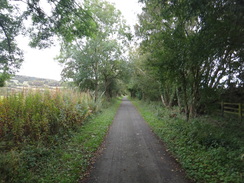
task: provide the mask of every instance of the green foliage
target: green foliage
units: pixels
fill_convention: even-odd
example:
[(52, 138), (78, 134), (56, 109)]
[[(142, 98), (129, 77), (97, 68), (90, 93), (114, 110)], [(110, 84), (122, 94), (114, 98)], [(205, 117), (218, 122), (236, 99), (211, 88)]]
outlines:
[(0, 73), (0, 87), (4, 87), (5, 85), (5, 81), (10, 78), (10, 75), (6, 73)]
[(70, 42), (78, 38), (82, 38), (85, 36), (91, 36), (96, 30), (96, 24), (91, 15), (88, 9), (87, 9), (80, 3), (75, 0), (54, 0), (46, 2), (40, 2), (40, 0), (33, 0), (29, 1), (24, 5), (22, 1), (14, 5), (19, 6), (25, 7), (25, 9), (22, 13), (24, 19), (31, 18), (32, 24), (28, 33), (31, 38), (30, 46), (34, 47), (45, 48), (52, 44), (52, 38), (56, 35), (62, 38), (66, 42)]
[[(144, 54), (149, 55), (146, 66), (141, 69), (154, 74), (150, 75), (160, 84), (160, 88), (159, 93), (165, 106), (171, 107), (173, 100), (177, 100), (178, 105), (185, 108), (187, 118), (194, 117), (206, 109), (208, 104), (216, 102), (220, 94), (219, 89), (224, 87), (225, 84), (235, 83), (236, 85), (241, 82), (236, 78), (243, 73), (243, 48), (242, 44), (243, 40), (237, 38), (243, 33), (243, 24), (239, 23), (243, 21), (243, 3), (237, 0), (212, 0), (208, 1), (188, 0), (176, 1), (160, 0), (142, 0), (145, 4), (142, 14), (139, 17), (140, 24), (136, 26), (137, 34), (142, 40), (140, 47)], [(207, 96), (218, 96), (212, 98)]]
[(208, 116), (193, 119), (187, 123), (183, 118), (183, 116), (179, 113), (177, 108), (170, 110), (154, 103), (148, 104), (134, 100), (134, 103), (137, 107), (146, 121), (147, 121), (154, 131), (166, 144), (168, 149), (176, 158), (185, 170), (190, 178), (197, 182), (235, 182), (239, 183), (243, 182), (244, 177), (243, 176), (244, 164), (242, 156), (243, 156), (244, 147), (243, 134), (244, 130), (242, 125), (234, 121), (229, 121), (225, 119), (218, 119)]
[(117, 84), (122, 82), (126, 75), (127, 64), (124, 55), (125, 51), (124, 47), (127, 46), (127, 34), (129, 30), (121, 16), (121, 13), (111, 4), (105, 1), (100, 1), (94, 0), (92, 1), (86, 1), (85, 6), (89, 7), (93, 18), (96, 20), (98, 28), (93, 37), (86, 39), (77, 39), (75, 44), (62, 44), (62, 51), (58, 59), (59, 62), (65, 65), (62, 74), (64, 79), (72, 80), (81, 90), (92, 90), (95, 94), (95, 100), (98, 98), (99, 94), (104, 92), (108, 99), (117, 94), (119, 88)]
[[(93, 36), (94, 32), (96, 32), (97, 26), (89, 10), (75, 0), (54, 0), (42, 1), (38, 0), (24, 1), (13, 1), (1, 0), (0, 3), (0, 73), (15, 74), (20, 67), (23, 61), (23, 53), (17, 45), (15, 38), (21, 34), (29, 35), (31, 39), (30, 46), (34, 47), (45, 48), (53, 44), (53, 37), (57, 36), (65, 42), (71, 42), (78, 38)], [(33, 24), (28, 27), (23, 27), (26, 19)], [(1, 76), (0, 80), (7, 79), (2, 77)]]
[[(44, 138), (33, 141), (23, 141), (18, 143), (17, 146), (11, 146), (15, 143), (10, 140), (1, 141), (0, 168), (0, 176), (1, 182), (31, 183), (32, 182), (77, 182), (80, 178), (84, 177), (86, 172), (92, 161), (91, 159), (98, 148), (101, 144), (107, 132), (109, 126), (112, 122), (120, 103), (119, 100), (113, 101), (112, 105), (110, 104), (108, 108), (102, 110), (102, 112), (92, 116), (88, 119), (84, 121), (84, 106), (88, 107), (90, 100), (85, 94), (71, 93), (70, 92), (66, 94), (53, 94), (58, 96), (53, 96), (58, 106), (64, 109), (60, 115), (61, 117), (70, 116), (66, 119), (72, 118), (74, 124), (76, 120), (74, 113), (77, 112), (76, 115), (77, 119), (81, 122), (75, 129), (72, 123), (67, 124), (66, 128), (67, 130), (60, 135), (56, 134), (50, 134), (45, 140)], [(74, 112), (68, 115), (66, 113), (70, 106)], [(41, 97), (41, 93), (36, 95), (31, 94), (37, 100)], [(56, 113), (57, 108), (53, 107), (52, 109), (48, 109), (55, 113)], [(76, 111), (72, 105), (76, 102), (80, 104), (76, 106), (75, 105)], [(51, 97), (50, 93), (46, 93), (47, 97)], [(35, 115), (35, 120), (41, 116)], [(34, 104), (34, 100), (32, 97), (32, 104)], [(82, 100), (82, 104), (78, 102)], [(66, 102), (62, 102), (63, 99)]]
[(142, 54), (140, 49), (136, 49), (138, 50), (130, 50), (129, 57), (130, 64), (128, 68), (129, 70), (129, 74), (130, 76), (128, 86), (127, 86), (129, 91), (131, 95), (131, 97), (136, 97), (140, 99), (154, 100), (158, 100), (160, 95), (159, 91), (160, 85), (158, 81), (153, 72), (152, 72), (147, 68), (146, 70), (147, 64), (147, 60), (150, 56), (150, 54)]
[(12, 140), (16, 143), (26, 141), (36, 141), (43, 140), (48, 142), (50, 136), (55, 135), (62, 134), (66, 131), (78, 125), (82, 124), (83, 120), (94, 111), (90, 108), (89, 103), (89, 95), (84, 93), (82, 94), (76, 92), (58, 91), (47, 91), (43, 92), (25, 91), (23, 89), (23, 92), (7, 96), (1, 99), (0, 104), (0, 124), (1, 126), (0, 137), (3, 141), (6, 140)]
[(16, 71), (20, 66), (23, 61), (23, 54), (22, 52), (17, 46), (15, 39), (19, 32), (22, 27), (20, 23), (21, 16), (19, 16), (15, 14), (18, 9), (10, 4), (9, 2), (5, 0), (1, 0), (0, 3), (0, 87), (3, 86), (4, 81), (8, 79), (9, 78), (4, 76), (15, 73)]

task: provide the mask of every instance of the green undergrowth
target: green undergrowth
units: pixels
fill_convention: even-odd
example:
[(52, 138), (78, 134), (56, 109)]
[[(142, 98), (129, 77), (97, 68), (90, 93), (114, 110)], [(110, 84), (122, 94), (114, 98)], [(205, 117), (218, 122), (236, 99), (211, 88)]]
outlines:
[(55, 136), (61, 136), (67, 133), (71, 129), (82, 124), (85, 118), (94, 112), (96, 112), (96, 108), (93, 101), (88, 93), (83, 93), (71, 90), (44, 90), (46, 91), (23, 90), (22, 92), (10, 94), (10, 95), (0, 99), (0, 150), (12, 149), (20, 144), (27, 143), (33, 143), (39, 141), (45, 142), (49, 144), (53, 142)]
[(217, 183), (221, 182), (230, 183), (243, 183), (244, 181), (244, 123), (240, 124), (237, 120), (229, 120), (222, 118), (218, 118), (211, 116), (204, 116), (193, 119), (188, 122), (184, 119), (184, 116), (180, 114), (176, 108), (170, 110), (162, 107), (160, 104), (150, 103), (134, 100), (133, 102), (143, 117), (151, 127), (156, 134), (161, 138), (168, 148), (169, 150), (175, 157), (186, 171), (187, 175), (193, 180), (197, 182), (212, 183)]
[[(101, 144), (107, 132), (108, 128), (112, 122), (120, 103), (120, 100), (114, 100), (109, 103), (103, 105), (101, 110), (95, 114), (89, 115), (86, 120), (82, 120), (82, 124), (73, 128), (68, 129), (65, 133), (52, 135), (52, 140), (49, 144), (42, 140), (36, 141), (30, 141), (26, 142), (22, 141), (15, 145), (5, 151), (1, 150), (0, 159), (0, 182), (3, 183), (7, 182), (20, 183), (30, 183), (34, 182), (41, 183), (49, 182), (60, 183), (71, 183), (76, 182), (84, 176), (96, 151)], [(7, 143), (14, 143), (12, 142), (6, 142)]]

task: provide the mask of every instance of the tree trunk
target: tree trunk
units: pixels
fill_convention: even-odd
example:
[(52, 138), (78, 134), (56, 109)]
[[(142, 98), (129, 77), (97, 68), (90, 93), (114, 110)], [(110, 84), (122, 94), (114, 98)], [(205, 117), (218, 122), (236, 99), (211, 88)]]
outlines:
[[(96, 102), (98, 98), (98, 63), (96, 60), (94, 69), (95, 79), (95, 100), (94, 98), (95, 102)], [(96, 50), (95, 48), (95, 52), (96, 54)]]
[(164, 106), (166, 106), (164, 98), (162, 94), (160, 95), (161, 99), (161, 100)]
[(198, 74), (200, 73), (196, 72), (195, 80), (194, 80), (192, 88), (192, 93), (191, 98), (192, 98), (190, 106), (190, 115), (193, 119), (194, 118), (197, 116), (199, 105), (200, 107), (200, 100), (199, 87), (199, 83), (200, 79), (198, 78), (199, 76)]
[(183, 86), (182, 84), (183, 95), (184, 107), (185, 108), (186, 120), (189, 121), (189, 113), (190, 115), (189, 106), (187, 92), (187, 84), (186, 80), (185, 75), (186, 74), (182, 73), (182, 80), (183, 78), (182, 82)]
[(176, 89), (176, 94), (178, 107), (181, 109), (182, 105), (181, 104), (181, 100), (179, 94), (179, 89), (180, 88)]
[(169, 95), (169, 106), (170, 108), (173, 107), (173, 104), (175, 97), (176, 94), (174, 93), (176, 93), (175, 88), (176, 87), (172, 87), (173, 89), (171, 90), (173, 90), (171, 95)]
[(107, 76), (103, 77), (106, 79), (104, 79), (105, 85), (105, 94), (107, 97), (108, 98), (112, 98), (112, 90), (110, 84), (111, 86), (111, 80), (110, 82), (111, 78), (110, 80)]
[(190, 114), (188, 102), (186, 90), (184, 88), (184, 100), (185, 108), (186, 120), (189, 121), (189, 114)]
[(98, 84), (96, 80), (95, 87), (95, 99), (94, 99), (96, 103), (98, 96)]

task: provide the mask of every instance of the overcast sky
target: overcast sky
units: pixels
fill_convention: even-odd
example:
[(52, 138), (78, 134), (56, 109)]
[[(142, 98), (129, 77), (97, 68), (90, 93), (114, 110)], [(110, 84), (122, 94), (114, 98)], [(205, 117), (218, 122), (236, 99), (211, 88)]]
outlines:
[[(54, 46), (50, 48), (42, 50), (34, 49), (30, 48), (28, 45), (29, 40), (30, 39), (19, 36), (17, 39), (19, 46), (24, 52), (25, 59), (18, 73), (15, 74), (22, 75), (31, 76), (50, 79), (60, 80), (61, 78), (60, 74), (62, 70), (62, 66), (56, 61), (54, 59), (59, 53), (59, 49), (60, 49), (59, 45)], [(122, 13), (127, 22), (132, 28), (133, 30), (133, 26), (137, 21), (137, 14), (141, 12), (141, 7), (137, 0), (109, 0), (107, 1), (115, 3), (115, 5)]]

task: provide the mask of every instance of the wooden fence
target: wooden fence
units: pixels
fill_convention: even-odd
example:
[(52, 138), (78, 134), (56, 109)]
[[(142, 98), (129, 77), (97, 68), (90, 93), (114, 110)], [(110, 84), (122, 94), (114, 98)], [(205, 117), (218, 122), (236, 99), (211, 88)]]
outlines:
[(238, 115), (239, 118), (242, 122), (242, 120), (244, 116), (244, 104), (240, 103), (231, 103), (221, 102), (221, 112), (223, 117), (224, 115), (224, 113), (232, 114), (234, 115)]

